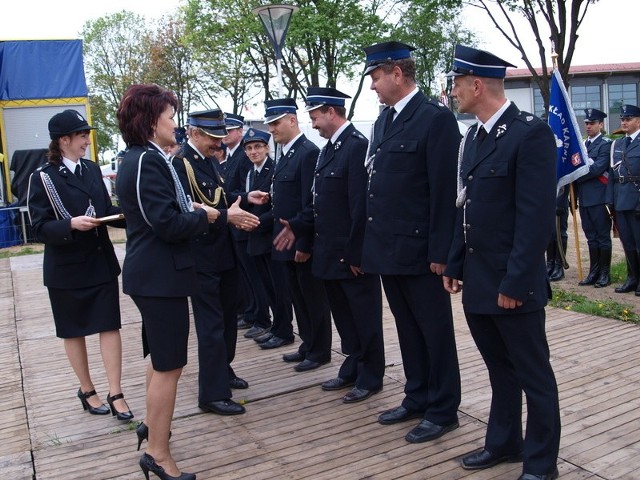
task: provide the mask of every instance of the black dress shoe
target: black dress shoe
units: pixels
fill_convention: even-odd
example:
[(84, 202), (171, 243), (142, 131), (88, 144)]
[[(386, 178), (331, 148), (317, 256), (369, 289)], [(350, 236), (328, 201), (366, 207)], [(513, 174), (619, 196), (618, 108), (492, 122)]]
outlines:
[(312, 370), (317, 368), (324, 364), (329, 363), (327, 362), (321, 362), (323, 363), (313, 361), (308, 359), (305, 359), (300, 363), (293, 367), (298, 372), (303, 372)]
[(274, 336), (271, 332), (268, 332), (264, 334), (253, 338), (254, 341), (259, 344), (263, 343), (269, 340)]
[(402, 406), (400, 406), (383, 412), (378, 418), (378, 422), (383, 425), (389, 425), (398, 423), (406, 421), (417, 418), (421, 418), (424, 416), (424, 412), (416, 411), (409, 410)]
[(371, 390), (361, 389), (354, 386), (343, 398), (343, 403), (354, 403), (366, 400), (367, 399), (380, 391), (380, 389), (376, 390)]
[(484, 449), (481, 449), (465, 456), (462, 459), (462, 467), (467, 470), (477, 470), (489, 468), (501, 463), (511, 463), (522, 462), (522, 454), (510, 455), (496, 455)]
[(427, 420), (422, 420), (419, 424), (406, 435), (405, 438), (409, 443), (420, 443), (430, 441), (438, 438), (449, 432), (454, 430), (459, 427), (458, 421), (445, 426), (437, 425)]
[(249, 328), (253, 327), (253, 323), (247, 322), (244, 318), (237, 321), (237, 327), (239, 330), (246, 329), (251, 329)]
[(235, 389), (246, 389), (250, 386), (249, 385), (247, 381), (239, 377), (236, 377), (229, 380), (230, 388)]
[(198, 404), (199, 408), (207, 412), (213, 413), (221, 415), (237, 415), (245, 413), (245, 408), (241, 405), (237, 403), (230, 399), (226, 399), (228, 400), (223, 400), (207, 402), (201, 402)]
[(281, 347), (287, 345), (291, 344), (295, 341), (292, 339), (288, 340), (273, 335), (270, 339), (265, 342), (259, 344), (260, 348), (265, 349), (272, 349)]
[(249, 329), (245, 332), (244, 337), (253, 339), (254, 338), (269, 332), (270, 328), (264, 328), (257, 326), (254, 325)]
[(301, 362), (305, 359), (304, 355), (299, 352), (293, 352), (295, 353), (284, 354), (283, 357), (283, 361), (289, 363), (297, 362)]
[(536, 474), (524, 473), (520, 476), (518, 480), (554, 480), (559, 477), (559, 473), (557, 468), (550, 474)]
[(337, 377), (324, 382), (321, 386), (322, 390), (329, 391), (333, 391), (338, 390), (354, 385), (354, 382), (344, 379), (340, 377)]

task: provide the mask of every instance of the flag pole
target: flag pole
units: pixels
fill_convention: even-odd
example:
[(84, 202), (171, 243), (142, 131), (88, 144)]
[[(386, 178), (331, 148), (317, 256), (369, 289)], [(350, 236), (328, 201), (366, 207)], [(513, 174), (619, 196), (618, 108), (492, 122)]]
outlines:
[[(573, 221), (574, 239), (576, 254), (576, 261), (578, 280), (579, 282), (583, 280), (583, 272), (581, 258), (580, 243), (576, 212), (576, 203), (574, 187), (574, 183), (572, 182), (568, 184), (569, 190), (569, 200), (571, 213)], [(552, 43), (552, 52), (551, 54), (553, 67), (556, 71), (558, 69), (557, 62), (558, 55)], [(559, 246), (564, 265), (568, 265), (566, 261), (565, 254)], [(557, 232), (558, 245), (560, 246), (560, 239), (559, 232)]]

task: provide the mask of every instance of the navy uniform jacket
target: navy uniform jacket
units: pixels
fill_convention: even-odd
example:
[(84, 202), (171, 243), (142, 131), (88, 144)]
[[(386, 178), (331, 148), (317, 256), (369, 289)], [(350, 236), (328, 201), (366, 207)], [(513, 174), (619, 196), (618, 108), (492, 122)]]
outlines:
[[(45, 244), (43, 267), (44, 283), (47, 287), (66, 289), (84, 288), (108, 282), (120, 275), (120, 267), (105, 224), (87, 231), (71, 230), (71, 219), (57, 218), (42, 181), (40, 173), (44, 172), (50, 177), (64, 207), (72, 217), (84, 215), (90, 204), (94, 206), (96, 218), (121, 213), (121, 209), (112, 205), (108, 192), (102, 180), (102, 173), (98, 165), (90, 160), (80, 159), (82, 166), (82, 177), (78, 177), (63, 164), (57, 165), (48, 163), (38, 169), (31, 175), (27, 200), (30, 217), (35, 239)], [(124, 221), (110, 223), (114, 226), (125, 227)]]
[[(248, 234), (247, 251), (251, 256), (270, 254), (272, 250), (273, 215), (270, 201), (262, 205), (257, 205), (246, 202), (246, 192), (243, 196), (243, 208), (259, 217), (260, 225)], [(273, 174), (273, 159), (267, 158), (251, 189), (265, 192), (269, 192), (271, 185)], [(253, 168), (247, 174), (251, 175)]]
[[(556, 165), (557, 151), (553, 133), (547, 124), (531, 114), (521, 111), (512, 103), (487, 135), (476, 155), (474, 140), (477, 126), (470, 128), (465, 139), (460, 175), (466, 190), (465, 207), (458, 210), (454, 238), (445, 275), (463, 281), (463, 304), (466, 312), (480, 314), (522, 313), (542, 309), (546, 304), (550, 294), (545, 264), (544, 253), (553, 228), (556, 199)], [(522, 306), (512, 310), (506, 310), (497, 306), (498, 293), (524, 302)]]
[(360, 266), (361, 262), (365, 220), (366, 202), (367, 174), (364, 164), (368, 141), (351, 123), (340, 135), (335, 144), (321, 154), (315, 173), (314, 228), (315, 234), (313, 252), (312, 272), (316, 277), (324, 279), (355, 279), (349, 265)]
[(177, 201), (174, 181), (163, 155), (150, 144), (144, 147), (134, 146), (128, 150), (119, 168), (116, 186), (118, 196), (127, 221), (127, 249), (123, 267), (123, 291), (129, 295), (142, 296), (180, 297), (189, 296), (199, 290), (193, 255), (188, 241), (191, 237), (208, 231), (209, 227), (206, 212), (202, 209), (192, 212), (182, 212)]
[[(226, 215), (227, 206), (224, 196), (220, 196), (219, 204), (215, 207), (222, 213), (215, 222), (209, 225), (208, 231), (192, 238), (191, 244), (196, 260), (196, 268), (197, 272), (214, 273), (226, 271), (235, 267), (234, 253), (231, 234)], [(180, 153), (173, 158), (173, 164), (181, 180), (186, 193), (196, 202), (203, 203), (189, 183), (184, 163), (185, 158), (192, 167), (198, 187), (208, 200), (213, 201), (217, 187), (223, 187), (217, 182), (220, 177), (216, 175), (217, 160), (209, 158), (204, 158), (187, 143), (185, 143)]]
[(374, 132), (368, 155), (375, 153), (367, 196), (366, 221), (361, 268), (366, 272), (387, 275), (421, 275), (430, 272), (430, 262), (445, 264), (452, 236), (455, 215), (456, 181), (456, 159), (460, 137), (458, 126), (454, 116), (447, 108), (426, 98), (422, 92), (418, 92), (398, 115), (384, 136), (382, 132), (388, 109), (380, 115), (374, 126)]
[(308, 220), (312, 214), (312, 187), (315, 167), (320, 149), (302, 134), (295, 142), (286, 154), (281, 157), (274, 169), (272, 188), (272, 204), (274, 221), (273, 226), (273, 238), (283, 229), (278, 219), (288, 220), (296, 238), (295, 247), (281, 252), (272, 249), (272, 256), (273, 260), (293, 261), (296, 251), (311, 253), (313, 242), (313, 232)]
[[(247, 173), (253, 168), (252, 164), (241, 145), (240, 145), (228, 159), (227, 162), (224, 186), (227, 197), (227, 200), (230, 204), (234, 202), (241, 193), (245, 192)], [(247, 240), (248, 231), (232, 228), (232, 236), (238, 241)]]
[(589, 168), (589, 173), (581, 177), (576, 180), (578, 203), (580, 207), (589, 207), (605, 204), (610, 160), (611, 141), (602, 135), (599, 135), (587, 148), (588, 156), (595, 161)]
[[(623, 152), (625, 137), (617, 139), (613, 142), (611, 156), (611, 166), (614, 174), (610, 176), (607, 193), (607, 203), (613, 204), (616, 211), (632, 211), (640, 208), (640, 189), (636, 184), (640, 185), (640, 135), (637, 135), (635, 139), (631, 142), (626, 150), (623, 162)], [(628, 181), (631, 177), (635, 181)]]

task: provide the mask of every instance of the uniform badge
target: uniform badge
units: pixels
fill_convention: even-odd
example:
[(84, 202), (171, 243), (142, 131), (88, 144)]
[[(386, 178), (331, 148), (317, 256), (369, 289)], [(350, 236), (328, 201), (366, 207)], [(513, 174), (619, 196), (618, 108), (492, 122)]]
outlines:
[(59, 165), (59, 171), (63, 171), (66, 168), (64, 164), (60, 164), (62, 165)]
[(342, 143), (341, 141), (337, 141), (334, 145), (334, 150), (336, 150), (337, 151), (340, 147)]
[(534, 118), (535, 117), (530, 115), (526, 117), (526, 120), (529, 122), (531, 122)]
[(505, 123), (497, 127), (496, 135), (496, 139), (503, 135), (506, 131), (507, 127)]

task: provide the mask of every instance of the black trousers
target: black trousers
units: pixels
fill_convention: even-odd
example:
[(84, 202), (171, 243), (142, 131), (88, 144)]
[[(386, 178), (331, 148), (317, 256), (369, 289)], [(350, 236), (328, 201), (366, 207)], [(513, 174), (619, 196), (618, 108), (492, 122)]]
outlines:
[(339, 371), (338, 377), (354, 382), (359, 389), (376, 390), (382, 388), (385, 365), (385, 361), (382, 322), (382, 301), (380, 280), (379, 276), (366, 274), (349, 279), (325, 280), (325, 287), (335, 325), (340, 336), (342, 352), (347, 355)]
[(240, 285), (242, 285), (242, 293), (239, 308), (243, 314), (246, 322), (250, 323), (262, 328), (267, 328), (271, 326), (268, 301), (264, 286), (258, 275), (257, 269), (254, 258), (247, 253), (247, 240), (234, 240), (235, 253), (238, 261), (239, 269)]
[(425, 411), (424, 418), (437, 425), (448, 425), (457, 421), (457, 411), (461, 398), (460, 377), (454, 333), (450, 295), (444, 290), (441, 277), (432, 273), (422, 275), (382, 275), (382, 280), (389, 305), (395, 318), (405, 375), (407, 380), (405, 387), (405, 398), (401, 404), (410, 411)]
[[(524, 472), (535, 474), (550, 474), (556, 467), (561, 432), (558, 391), (554, 374), (549, 361), (549, 351), (545, 330), (545, 310), (541, 309), (530, 313), (495, 315), (485, 315), (465, 313), (472, 336), (487, 366), (493, 394), (485, 443), (485, 449), (497, 455), (509, 455), (524, 452)], [(522, 391), (526, 394), (527, 408), (527, 428), (524, 442), (522, 436)]]
[(282, 262), (272, 260), (270, 254), (253, 256), (260, 280), (264, 286), (269, 305), (273, 314), (273, 321), (271, 332), (275, 336), (288, 340), (294, 340), (293, 329), (293, 315), (291, 299), (287, 285), (288, 280), (286, 271)]
[(198, 342), (199, 378), (199, 402), (208, 402), (228, 399), (232, 397), (229, 381), (236, 376), (230, 364), (235, 357), (237, 337), (238, 284), (236, 268), (220, 273), (209, 273), (197, 272), (201, 291), (191, 297), (195, 324)]
[(311, 270), (312, 262), (310, 258), (307, 262), (299, 263), (292, 261), (284, 262), (288, 273), (288, 283), (300, 336), (303, 342), (299, 348), (299, 352), (308, 360), (322, 363), (329, 362), (331, 354), (331, 315), (323, 281), (312, 275)]

